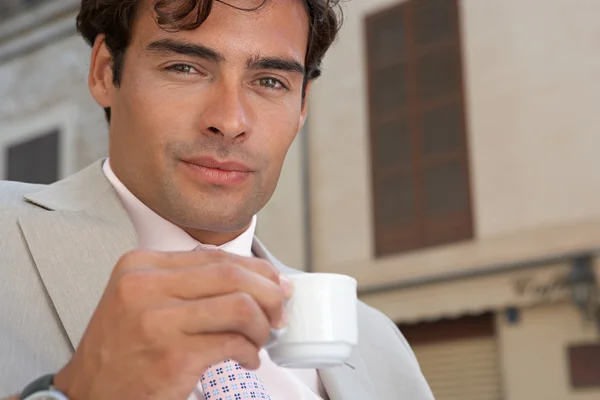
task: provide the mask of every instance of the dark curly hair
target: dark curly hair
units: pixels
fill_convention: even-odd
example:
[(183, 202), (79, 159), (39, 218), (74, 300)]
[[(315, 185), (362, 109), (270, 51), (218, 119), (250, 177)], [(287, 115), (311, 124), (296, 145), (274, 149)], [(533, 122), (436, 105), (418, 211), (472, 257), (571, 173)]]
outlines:
[[(140, 0), (82, 0), (80, 12), (77, 17), (77, 30), (91, 46), (99, 34), (104, 34), (107, 46), (113, 58), (113, 82), (116, 87), (120, 86), (125, 51), (130, 42), (132, 26), (134, 21)], [(326, 52), (335, 39), (342, 23), (341, 0), (299, 0), (304, 2), (307, 11), (309, 22), (308, 44), (305, 62), (305, 75), (303, 89), (303, 99), (308, 81), (315, 79), (321, 74), (321, 62)], [(154, 9), (157, 15), (157, 22), (160, 27), (168, 31), (185, 30), (191, 30), (200, 26), (209, 16), (215, 1), (240, 9), (223, 0), (154, 0)], [(257, 10), (264, 6), (269, 0), (263, 0), (259, 5), (250, 9), (241, 9), (249, 12)], [(110, 121), (110, 108), (105, 108), (106, 117)]]

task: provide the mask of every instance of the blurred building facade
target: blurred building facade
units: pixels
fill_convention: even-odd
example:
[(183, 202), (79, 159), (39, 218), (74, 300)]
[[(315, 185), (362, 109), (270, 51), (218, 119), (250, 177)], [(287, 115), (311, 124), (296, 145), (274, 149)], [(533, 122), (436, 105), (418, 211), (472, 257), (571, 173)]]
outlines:
[[(339, 40), (324, 61), (324, 77), (311, 85), (308, 122), (290, 151), (278, 189), (259, 219), (258, 236), (287, 264), (310, 271), (344, 273), (358, 278), (361, 298), (399, 323), (413, 347), (438, 399), (589, 400), (600, 398), (600, 327), (597, 323), (600, 277), (600, 170), (597, 159), (600, 146), (600, 54), (598, 50), (600, 2), (591, 0), (503, 0), (356, 0), (345, 3), (346, 21)], [(86, 89), (89, 49), (73, 30), (78, 1), (66, 0), (29, 2), (11, 0), (10, 16), (0, 19), (0, 178), (48, 182), (71, 173), (107, 154), (107, 128), (103, 114)]]
[[(0, 0), (0, 150), (0, 176), (5, 179), (26, 180), (45, 183), (70, 174), (106, 154), (108, 148), (106, 124), (101, 111), (88, 92), (86, 70), (89, 63), (90, 50), (81, 38), (75, 35), (75, 18), (80, 2), (76, 0), (9, 0)], [(25, 163), (21, 154), (32, 155)]]
[[(309, 199), (306, 222), (308, 243), (297, 240), (297, 247), (304, 247), (309, 270), (350, 274), (360, 281), (361, 299), (386, 313), (403, 328), (438, 399), (509, 399), (593, 400), (600, 397), (600, 326), (598, 322), (600, 267), (596, 259), (600, 243), (600, 171), (597, 153), (600, 143), (600, 56), (596, 50), (600, 33), (600, 2), (557, 0), (408, 0), (347, 1), (346, 21), (340, 39), (324, 61), (324, 77), (311, 88), (303, 169), (307, 168), (306, 197), (288, 197), (285, 205)], [(275, 251), (292, 240), (274, 226), (261, 236)]]
[(381, 310), (402, 326), (438, 399), (524, 399), (591, 400), (600, 396), (600, 328), (589, 315), (597, 313), (600, 267), (595, 259), (600, 242), (600, 169), (595, 149), (599, 146), (600, 58), (596, 51), (600, 30), (600, 1), (584, 1), (492, 0), (348, 1), (346, 23), (340, 39), (325, 61), (324, 78), (312, 87), (308, 129), (312, 270), (341, 272), (358, 277), (363, 300)]

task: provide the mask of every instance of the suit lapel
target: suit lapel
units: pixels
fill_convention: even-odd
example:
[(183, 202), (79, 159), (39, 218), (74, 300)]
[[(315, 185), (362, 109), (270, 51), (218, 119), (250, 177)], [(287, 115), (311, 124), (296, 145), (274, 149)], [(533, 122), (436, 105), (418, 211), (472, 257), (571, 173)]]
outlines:
[(42, 191), (27, 197), (27, 200), (51, 211), (31, 214), (18, 220), (38, 271), (73, 347), (77, 346), (83, 334), (108, 281), (113, 267), (121, 255), (136, 247), (136, 236), (132, 225), (116, 194), (104, 176), (99, 162), (71, 177), (49, 186)]
[(319, 370), (318, 373), (331, 400), (351, 400), (378, 399), (367, 369), (356, 347), (350, 358), (345, 365), (335, 368)]
[[(335, 368), (319, 370), (318, 372), (328, 394), (330, 400), (352, 400), (377, 399), (367, 368), (357, 348), (355, 348), (351, 356), (345, 365)], [(255, 237), (252, 250), (255, 256), (268, 260), (273, 264), (282, 272), (287, 275), (299, 274), (304, 272), (287, 267), (275, 258), (257, 238)]]

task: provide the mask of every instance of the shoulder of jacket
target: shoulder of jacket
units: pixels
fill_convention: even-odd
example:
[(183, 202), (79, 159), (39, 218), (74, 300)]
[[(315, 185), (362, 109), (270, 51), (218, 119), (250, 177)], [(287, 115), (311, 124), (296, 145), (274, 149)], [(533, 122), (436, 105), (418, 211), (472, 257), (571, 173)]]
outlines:
[(46, 185), (24, 183), (20, 182), (4, 181), (0, 181), (0, 214), (9, 214), (13, 213), (18, 214), (25, 213), (28, 211), (33, 211), (40, 208), (25, 200), (24, 196), (41, 191)]
[(400, 346), (409, 354), (411, 358), (416, 360), (416, 357), (411, 347), (397, 325), (388, 317), (380, 311), (364, 303), (359, 301), (358, 308), (358, 316), (363, 319), (362, 325), (367, 327), (367, 329), (373, 330), (375, 334), (381, 335), (384, 331), (392, 335)]

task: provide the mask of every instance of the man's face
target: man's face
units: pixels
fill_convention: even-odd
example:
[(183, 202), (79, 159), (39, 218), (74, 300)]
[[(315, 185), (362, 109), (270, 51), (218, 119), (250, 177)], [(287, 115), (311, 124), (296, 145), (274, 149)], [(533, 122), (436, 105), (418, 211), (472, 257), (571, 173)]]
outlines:
[[(216, 1), (208, 19), (198, 28), (191, 31), (165, 32), (156, 25), (151, 5), (141, 5), (125, 57), (120, 88), (108, 84), (103, 95), (92, 87), (92, 92), (101, 105), (111, 107), (110, 142), (111, 165), (117, 175), (135, 196), (164, 218), (186, 229), (216, 232), (235, 232), (245, 229), (253, 216), (266, 204), (275, 189), (286, 153), (304, 121), (305, 111), (302, 105), (302, 73), (307, 45), (308, 23), (303, 1), (271, 0), (259, 11), (240, 11)], [(246, 7), (254, 5), (252, 1), (229, 1), (230, 4)], [(103, 72), (105, 81), (111, 80), (111, 70)], [(106, 49), (94, 47), (100, 57)]]

